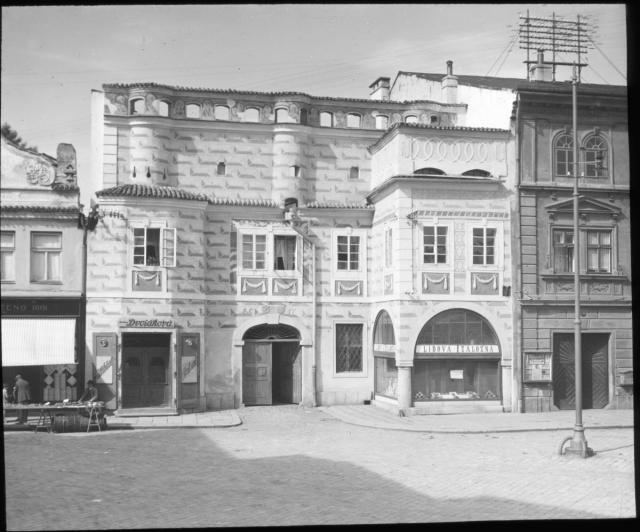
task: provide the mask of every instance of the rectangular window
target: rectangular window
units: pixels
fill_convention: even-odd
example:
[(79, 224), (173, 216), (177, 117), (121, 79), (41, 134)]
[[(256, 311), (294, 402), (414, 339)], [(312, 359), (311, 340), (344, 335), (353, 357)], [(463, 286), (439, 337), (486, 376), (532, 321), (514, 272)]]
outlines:
[(1, 246), (0, 269), (0, 281), (15, 281), (15, 231), (1, 231)]
[(391, 267), (393, 258), (392, 253), (392, 228), (387, 228), (385, 231), (385, 267)]
[(375, 119), (376, 127), (376, 129), (387, 129), (389, 120), (388, 116), (382, 115), (377, 115)]
[(140, 266), (152, 266), (175, 267), (176, 263), (176, 230), (173, 228), (145, 227), (133, 227), (133, 264)]
[(574, 265), (573, 261), (574, 251), (574, 246), (573, 231), (565, 229), (555, 229), (553, 232), (553, 252), (554, 272), (561, 273), (565, 273), (574, 272)]
[(333, 117), (332, 113), (326, 112), (321, 112), (319, 116), (320, 120), (320, 126), (323, 127), (333, 127)]
[(297, 236), (274, 235), (274, 270), (296, 270), (296, 248)]
[(447, 226), (425, 226), (423, 229), (423, 262), (426, 264), (445, 264), (447, 260)]
[(495, 250), (496, 228), (473, 228), (473, 264), (478, 265), (491, 265), (495, 264)]
[(363, 324), (336, 324), (335, 334), (336, 334), (336, 373), (351, 372), (362, 372), (363, 332)]
[(361, 117), (359, 114), (351, 113), (347, 115), (347, 127), (352, 128), (360, 128), (361, 124)]
[(244, 269), (248, 269), (261, 270), (266, 268), (266, 235), (242, 234), (242, 264)]
[(48, 281), (61, 281), (61, 264), (62, 236), (62, 232), (35, 232), (31, 234), (31, 281), (39, 282)]
[(359, 270), (360, 236), (345, 236), (337, 236), (337, 270)]
[(611, 231), (601, 230), (603, 231), (587, 231), (587, 272), (611, 273), (612, 252), (611, 239)]

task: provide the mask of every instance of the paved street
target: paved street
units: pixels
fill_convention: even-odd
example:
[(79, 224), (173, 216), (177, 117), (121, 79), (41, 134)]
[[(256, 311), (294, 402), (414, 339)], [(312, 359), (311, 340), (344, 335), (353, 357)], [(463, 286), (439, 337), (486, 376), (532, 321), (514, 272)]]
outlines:
[(347, 424), (320, 410), (283, 406), (241, 408), (242, 425), (226, 428), (95, 432), (90, 434), (4, 433), (8, 530), (97, 529), (426, 522), (492, 520), (634, 517), (633, 429), (586, 430), (589, 444), (598, 454), (588, 459), (557, 456), (557, 448), (567, 431), (472, 434), (435, 434), (377, 429)]

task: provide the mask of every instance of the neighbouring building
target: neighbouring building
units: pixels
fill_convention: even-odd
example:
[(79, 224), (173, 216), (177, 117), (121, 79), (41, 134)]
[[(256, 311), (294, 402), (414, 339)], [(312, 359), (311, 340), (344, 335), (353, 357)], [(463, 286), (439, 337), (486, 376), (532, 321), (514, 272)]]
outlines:
[(2, 134), (1, 143), (1, 186), (0, 191), (1, 241), (1, 260), (0, 264), (2, 328), (2, 366), (3, 382), (12, 384), (18, 372), (29, 381), (33, 402), (59, 401), (67, 398), (74, 400), (82, 393), (85, 353), (84, 349), (83, 258), (83, 230), (78, 227), (81, 216), (76, 171), (76, 155), (72, 144), (58, 144), (57, 158), (18, 147)]

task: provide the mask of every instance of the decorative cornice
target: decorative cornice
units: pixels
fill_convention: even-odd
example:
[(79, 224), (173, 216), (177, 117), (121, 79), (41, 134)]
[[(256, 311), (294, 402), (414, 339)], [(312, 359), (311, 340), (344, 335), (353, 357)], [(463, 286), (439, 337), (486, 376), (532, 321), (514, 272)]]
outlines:
[(329, 201), (327, 202), (315, 201), (303, 205), (303, 208), (318, 209), (356, 209), (371, 210), (375, 208), (373, 205), (362, 202), (343, 203), (337, 202), (333, 202)]
[(69, 213), (76, 214), (80, 212), (80, 208), (77, 206), (54, 206), (32, 205), (16, 205), (18, 204), (11, 205), (1, 204), (0, 209), (3, 212), (26, 212), (49, 213)]
[(406, 218), (415, 219), (419, 217), (425, 217), (429, 216), (440, 217), (466, 217), (489, 218), (509, 219), (510, 214), (506, 212), (478, 211), (452, 210), (419, 210), (409, 213)]

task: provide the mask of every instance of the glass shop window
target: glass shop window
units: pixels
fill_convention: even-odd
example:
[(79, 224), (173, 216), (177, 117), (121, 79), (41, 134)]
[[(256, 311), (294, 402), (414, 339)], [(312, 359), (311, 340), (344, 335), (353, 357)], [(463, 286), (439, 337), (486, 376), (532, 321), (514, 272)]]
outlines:
[(296, 236), (282, 235), (274, 235), (274, 270), (296, 270), (296, 248), (297, 238)]
[(412, 385), (413, 401), (446, 400), (499, 400), (501, 396), (500, 383), (500, 371), (499, 360), (471, 360), (460, 358), (458, 359), (436, 360), (415, 360), (412, 378)]
[(392, 398), (397, 398), (397, 392), (398, 372), (394, 357), (375, 357), (375, 393), (381, 395)]

